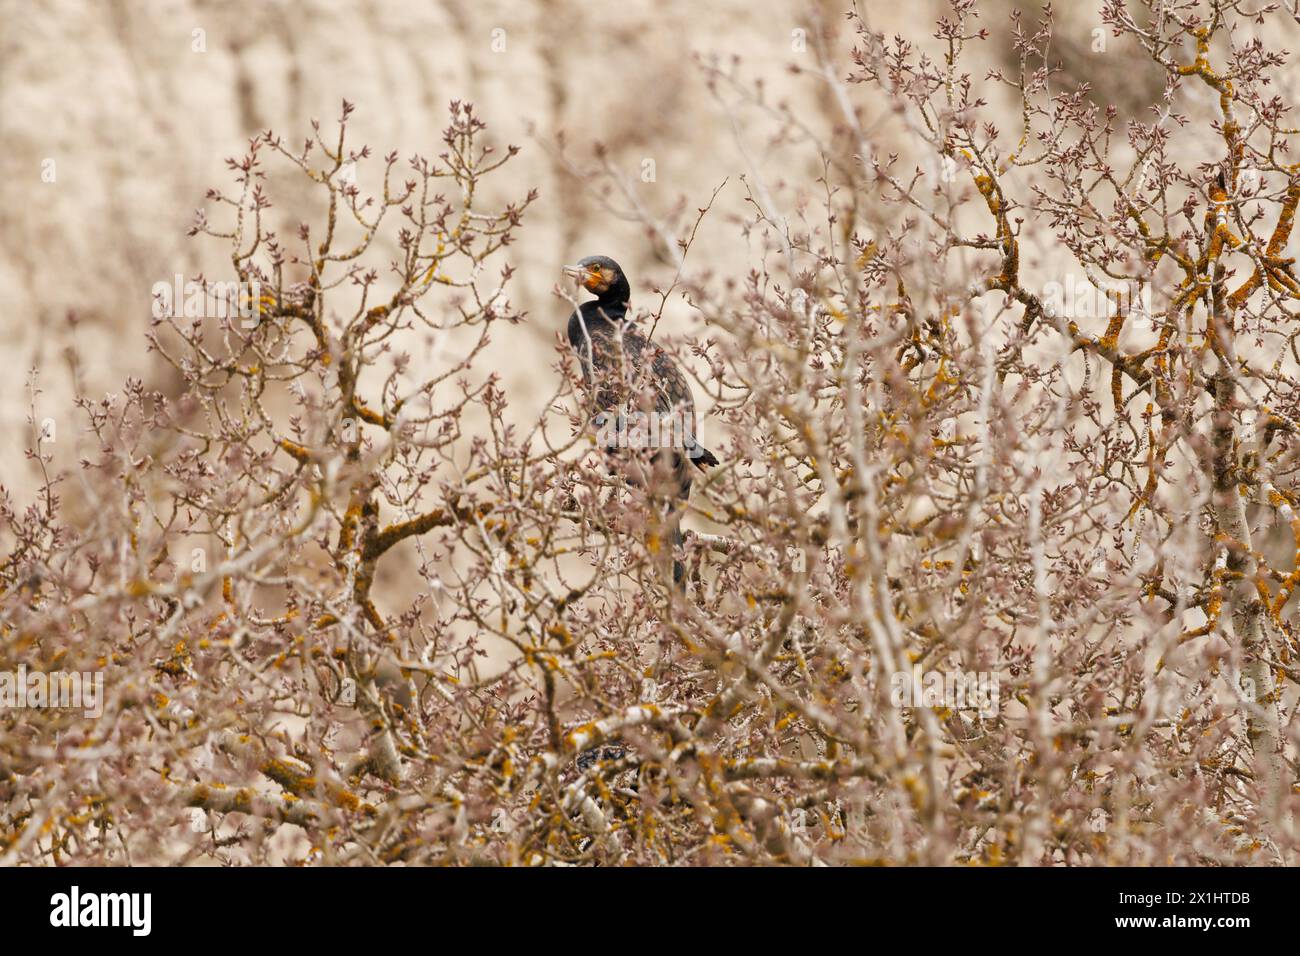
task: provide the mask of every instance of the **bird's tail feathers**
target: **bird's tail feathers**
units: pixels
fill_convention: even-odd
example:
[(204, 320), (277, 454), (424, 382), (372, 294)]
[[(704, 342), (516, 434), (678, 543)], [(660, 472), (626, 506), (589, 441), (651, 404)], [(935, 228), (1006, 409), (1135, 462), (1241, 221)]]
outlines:
[(720, 463), (716, 456), (710, 451), (697, 443), (690, 446), (687, 450), (687, 455), (696, 466), (702, 470), (719, 465)]

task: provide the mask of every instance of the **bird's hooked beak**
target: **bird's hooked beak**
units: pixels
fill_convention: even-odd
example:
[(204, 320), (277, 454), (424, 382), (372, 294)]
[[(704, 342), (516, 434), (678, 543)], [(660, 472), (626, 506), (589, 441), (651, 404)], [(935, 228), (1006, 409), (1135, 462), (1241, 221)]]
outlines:
[(575, 279), (580, 286), (597, 295), (602, 295), (611, 287), (617, 277), (617, 271), (601, 265), (579, 265), (564, 265), (561, 271)]
[(599, 295), (609, 288), (612, 281), (612, 276), (610, 271), (600, 267), (588, 265), (567, 265), (562, 268), (564, 273), (574, 278), (581, 287)]

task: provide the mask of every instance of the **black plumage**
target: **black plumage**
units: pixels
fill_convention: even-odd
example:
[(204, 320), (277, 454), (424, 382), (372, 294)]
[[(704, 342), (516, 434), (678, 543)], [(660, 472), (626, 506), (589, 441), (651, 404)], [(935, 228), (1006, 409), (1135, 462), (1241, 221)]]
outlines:
[(575, 764), (579, 772), (585, 772), (600, 761), (614, 761), (623, 759), (627, 753), (626, 748), (618, 742), (614, 742), (601, 746), (593, 747), (579, 754), (575, 760)]
[[(687, 378), (671, 357), (633, 326), (630, 311), (630, 285), (624, 271), (609, 257), (592, 255), (564, 269), (597, 298), (582, 304), (569, 318), (567, 338), (582, 367), (583, 378), (597, 412), (594, 422), (606, 440), (606, 449), (613, 452), (622, 447), (651, 447), (660, 449), (650, 458), (656, 467), (666, 472), (678, 503), (687, 500), (693, 479), (692, 465), (702, 470), (720, 462), (696, 440), (695, 406)], [(681, 545), (680, 514), (673, 514), (673, 545)], [(673, 577), (680, 584), (685, 568), (674, 557)]]

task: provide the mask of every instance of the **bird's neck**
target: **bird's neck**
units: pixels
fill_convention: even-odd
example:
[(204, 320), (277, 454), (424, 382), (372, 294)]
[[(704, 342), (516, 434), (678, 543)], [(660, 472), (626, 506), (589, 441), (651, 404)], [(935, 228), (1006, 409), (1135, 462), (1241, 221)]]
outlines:
[(594, 323), (607, 322), (611, 324), (621, 324), (627, 317), (629, 309), (629, 303), (625, 293), (621, 299), (607, 293), (596, 299), (583, 304), (581, 308), (584, 320), (590, 324)]

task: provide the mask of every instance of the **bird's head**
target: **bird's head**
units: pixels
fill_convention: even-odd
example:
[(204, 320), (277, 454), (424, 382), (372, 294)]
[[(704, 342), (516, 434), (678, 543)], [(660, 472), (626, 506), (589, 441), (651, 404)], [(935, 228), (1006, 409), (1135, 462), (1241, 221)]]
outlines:
[(597, 255), (583, 258), (577, 264), (564, 266), (563, 271), (574, 279), (583, 287), (598, 296), (604, 296), (612, 291), (617, 292), (628, 288), (627, 280), (620, 266), (609, 257)]

